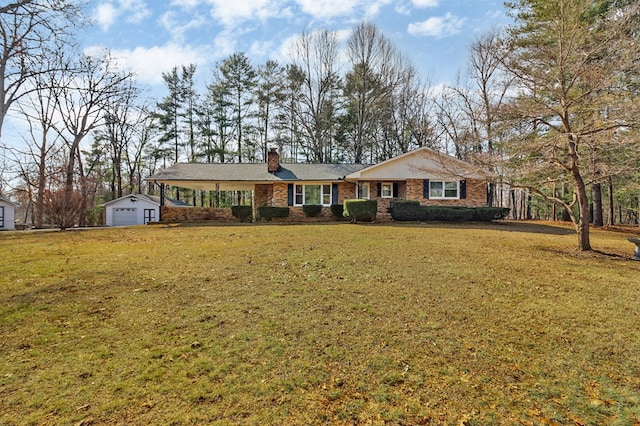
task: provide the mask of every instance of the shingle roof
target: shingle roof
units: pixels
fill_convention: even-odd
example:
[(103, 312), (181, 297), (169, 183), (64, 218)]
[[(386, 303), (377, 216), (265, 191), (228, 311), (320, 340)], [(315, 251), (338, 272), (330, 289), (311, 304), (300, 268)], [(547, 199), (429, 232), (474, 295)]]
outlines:
[[(119, 198), (105, 202), (101, 205), (106, 206), (112, 204), (123, 199), (135, 197), (135, 198), (144, 199), (153, 203), (160, 205), (160, 201), (161, 201), (159, 196), (145, 194), (141, 194), (129, 194)], [(191, 206), (190, 204), (180, 200), (172, 199), (174, 198), (165, 197), (165, 205), (169, 206), (180, 207), (187, 207)]]
[(263, 163), (226, 163), (222, 164), (182, 163), (177, 163), (168, 168), (161, 170), (148, 178), (148, 180), (165, 182), (174, 181), (205, 181), (238, 182), (266, 182), (289, 181), (332, 181), (341, 180), (347, 175), (368, 167), (368, 165), (360, 164), (311, 164), (307, 163), (281, 164), (278, 172), (272, 173), (267, 172), (267, 165)]

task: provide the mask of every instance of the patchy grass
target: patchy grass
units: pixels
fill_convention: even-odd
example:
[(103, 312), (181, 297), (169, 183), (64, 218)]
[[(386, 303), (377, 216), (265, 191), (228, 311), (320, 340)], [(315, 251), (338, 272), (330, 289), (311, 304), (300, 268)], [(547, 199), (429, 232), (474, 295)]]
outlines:
[(630, 261), (634, 248), (621, 233), (593, 231), (593, 245), (605, 254), (582, 254), (574, 251), (576, 236), (567, 228), (537, 224), (508, 223), (490, 226), (336, 225), (181, 227), (154, 226), (57, 233), (0, 233), (0, 424), (292, 424), (456, 424), (473, 425), (508, 424), (639, 424), (640, 418), (640, 262)]

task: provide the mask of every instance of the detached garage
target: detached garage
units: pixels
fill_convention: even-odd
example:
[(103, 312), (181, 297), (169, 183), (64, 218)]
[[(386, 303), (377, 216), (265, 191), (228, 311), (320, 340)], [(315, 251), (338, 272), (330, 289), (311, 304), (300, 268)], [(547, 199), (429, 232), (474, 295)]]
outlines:
[(141, 194), (132, 194), (104, 203), (106, 210), (106, 226), (123, 226), (138, 225), (159, 220), (159, 210), (160, 202), (152, 197)]
[(5, 198), (0, 196), (0, 230), (15, 230), (15, 210), (17, 205)]

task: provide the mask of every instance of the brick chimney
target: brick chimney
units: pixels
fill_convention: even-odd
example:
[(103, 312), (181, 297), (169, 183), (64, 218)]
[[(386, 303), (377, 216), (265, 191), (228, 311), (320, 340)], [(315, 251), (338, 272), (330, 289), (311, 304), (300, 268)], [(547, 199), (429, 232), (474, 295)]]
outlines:
[(270, 149), (267, 156), (267, 165), (268, 171), (269, 173), (273, 173), (277, 172), (280, 168), (279, 153), (278, 155), (277, 148), (270, 148)]

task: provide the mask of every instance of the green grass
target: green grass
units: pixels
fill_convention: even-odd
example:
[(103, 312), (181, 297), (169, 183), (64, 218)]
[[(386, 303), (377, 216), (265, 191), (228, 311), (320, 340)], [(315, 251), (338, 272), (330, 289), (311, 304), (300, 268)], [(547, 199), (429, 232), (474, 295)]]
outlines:
[(212, 424), (273, 425), (350, 424), (599, 424), (632, 425), (640, 423), (640, 262), (631, 261), (633, 246), (622, 233), (594, 231), (592, 244), (607, 255), (575, 252), (576, 235), (567, 228), (532, 224), (508, 223), (484, 226), (349, 225), (255, 225), (207, 227), (165, 227), (155, 226), (54, 233), (0, 233), (0, 424)]

